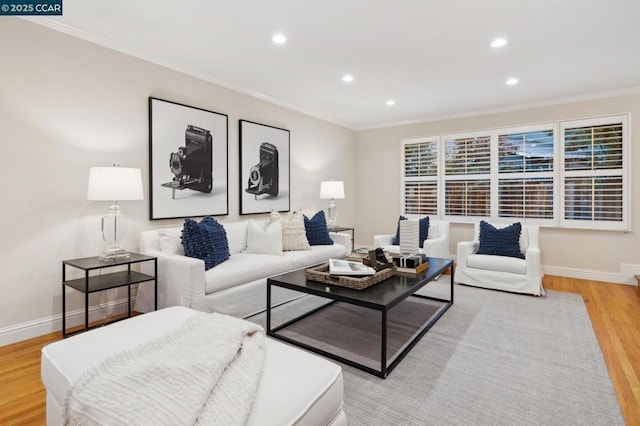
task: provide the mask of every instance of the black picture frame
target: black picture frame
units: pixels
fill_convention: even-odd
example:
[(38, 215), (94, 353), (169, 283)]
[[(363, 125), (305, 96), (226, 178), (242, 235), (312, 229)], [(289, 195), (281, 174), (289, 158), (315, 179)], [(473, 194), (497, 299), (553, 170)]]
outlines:
[(150, 220), (169, 219), (205, 216), (228, 215), (228, 115), (153, 97), (149, 97), (149, 178)]
[(239, 120), (239, 168), (240, 172), (239, 183), (240, 215), (267, 213), (273, 210), (280, 212), (290, 212), (290, 134), (289, 130), (245, 120)]

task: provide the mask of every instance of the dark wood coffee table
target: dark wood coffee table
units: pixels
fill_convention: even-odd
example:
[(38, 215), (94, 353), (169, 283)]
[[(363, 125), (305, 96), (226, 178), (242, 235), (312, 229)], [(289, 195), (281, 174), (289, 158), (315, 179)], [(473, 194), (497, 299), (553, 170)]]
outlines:
[[(448, 259), (429, 258), (429, 269), (421, 274), (400, 273), (388, 279), (363, 290), (359, 290), (308, 280), (304, 269), (272, 277), (267, 280), (267, 334), (272, 337), (317, 353), (383, 378), (391, 372), (424, 335), (454, 303), (454, 262)], [(358, 306), (380, 312), (381, 316), (380, 343), (380, 368), (376, 369), (355, 360), (337, 354), (283, 334), (287, 329), (300, 321), (311, 317), (335, 303), (340, 302)], [(435, 310), (422, 326), (412, 334), (412, 338), (405, 343), (394, 354), (388, 355), (388, 322), (390, 310), (410, 298), (418, 298), (438, 302)], [(274, 286), (288, 289), (328, 299), (327, 303), (272, 328), (272, 317), (271, 294)], [(450, 297), (446, 299), (415, 294), (419, 290), (444, 273), (448, 269), (450, 269)]]

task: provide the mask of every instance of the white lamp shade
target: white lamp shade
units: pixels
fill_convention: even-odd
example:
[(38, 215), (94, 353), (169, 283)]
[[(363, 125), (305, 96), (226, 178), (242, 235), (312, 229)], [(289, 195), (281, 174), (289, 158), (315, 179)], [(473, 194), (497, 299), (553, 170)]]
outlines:
[(343, 181), (322, 181), (320, 191), (320, 199), (344, 199), (345, 197), (344, 186)]
[(91, 167), (90, 169), (87, 196), (87, 200), (104, 201), (143, 200), (142, 174), (140, 169), (136, 168), (129, 168), (114, 166), (112, 167)]

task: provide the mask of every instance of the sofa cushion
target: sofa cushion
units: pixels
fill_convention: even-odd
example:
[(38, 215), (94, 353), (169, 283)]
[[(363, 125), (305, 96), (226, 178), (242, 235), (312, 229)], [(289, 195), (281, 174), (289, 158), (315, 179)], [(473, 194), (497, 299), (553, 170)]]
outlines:
[(282, 241), (283, 251), (310, 250), (310, 245), (306, 236), (306, 230), (304, 222), (304, 217), (302, 212), (294, 212), (284, 217), (275, 211), (272, 211), (270, 215), (272, 221), (282, 220)]
[(205, 272), (205, 293), (208, 294), (221, 290), (243, 284), (263, 278), (287, 272), (293, 269), (292, 261), (284, 256), (277, 256), (262, 254), (256, 254), (243, 252), (232, 256), (225, 262)]
[[(424, 242), (429, 236), (429, 218), (430, 217), (426, 216), (419, 220), (419, 247), (423, 247)], [(397, 226), (396, 233), (392, 241), (392, 245), (400, 245), (400, 239), (399, 235), (400, 229), (400, 221), (408, 219), (403, 216), (399, 216)]]
[(246, 253), (260, 254), (281, 255), (282, 253), (282, 222), (280, 221), (267, 222), (263, 221), (250, 220), (248, 225)]
[(223, 223), (226, 232), (229, 245), (230, 254), (233, 255), (241, 252), (246, 249), (247, 245), (248, 221), (240, 221), (238, 222), (233, 222)]
[(523, 259), (525, 257), (520, 250), (520, 244), (521, 224), (517, 222), (501, 229), (499, 229), (484, 221), (480, 221), (479, 247), (477, 253), (479, 254), (516, 257)]
[(158, 238), (159, 250), (164, 253), (180, 255), (185, 255), (184, 249), (181, 238), (182, 229), (178, 228), (174, 228), (170, 229), (162, 229), (158, 231)]
[(477, 254), (468, 257), (467, 262), (467, 267), (470, 268), (481, 269), (491, 271), (496, 271), (513, 273), (518, 274), (526, 274), (526, 260), (514, 257)]
[(310, 219), (304, 216), (304, 221), (306, 232), (306, 236), (308, 241), (311, 246), (318, 245), (332, 245), (333, 241), (329, 235), (324, 211), (319, 211)]
[(199, 223), (191, 219), (186, 219), (183, 226), (182, 235), (182, 243), (186, 256), (197, 258), (203, 260), (205, 264), (205, 270), (212, 268), (228, 259), (230, 255), (224, 227), (210, 216), (206, 216)]
[(297, 269), (314, 265), (325, 262), (330, 258), (340, 258), (346, 256), (346, 248), (340, 244), (335, 244), (333, 245), (321, 245), (313, 246), (307, 251), (292, 251), (284, 253), (284, 257), (292, 262), (294, 269)]

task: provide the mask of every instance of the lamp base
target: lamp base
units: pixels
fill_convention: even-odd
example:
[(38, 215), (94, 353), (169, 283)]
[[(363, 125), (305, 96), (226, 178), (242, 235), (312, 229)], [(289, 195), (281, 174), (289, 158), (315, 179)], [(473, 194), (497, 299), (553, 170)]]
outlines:
[(330, 224), (335, 226), (337, 219), (338, 212), (337, 211), (337, 207), (334, 199), (331, 199), (330, 202), (327, 212), (327, 222)]
[(107, 261), (126, 258), (130, 258), (130, 253), (121, 247), (111, 247), (104, 250), (99, 256), (99, 260), (103, 261)]

